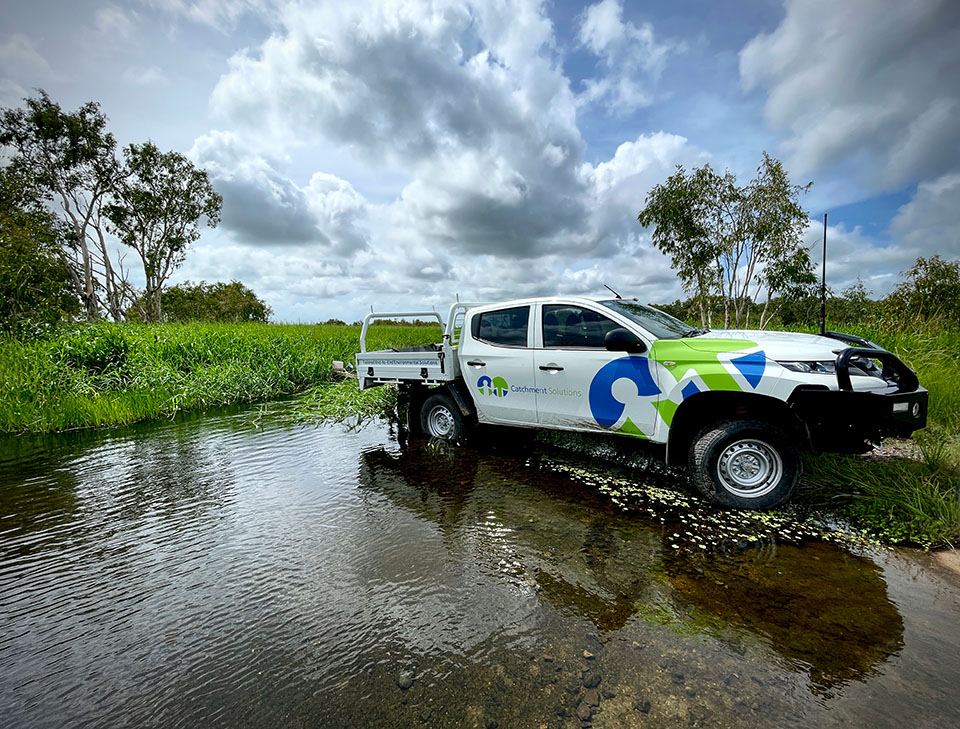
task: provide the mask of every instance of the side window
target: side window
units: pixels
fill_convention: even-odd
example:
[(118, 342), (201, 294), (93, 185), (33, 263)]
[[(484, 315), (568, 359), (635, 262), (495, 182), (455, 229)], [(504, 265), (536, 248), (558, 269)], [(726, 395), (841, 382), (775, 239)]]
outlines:
[(543, 340), (545, 348), (564, 347), (604, 348), (604, 339), (607, 332), (621, 326), (610, 319), (591, 310), (569, 305), (543, 305)]
[(521, 307), (485, 312), (474, 317), (472, 321), (472, 334), (474, 338), (494, 345), (517, 347), (526, 347), (530, 307)]

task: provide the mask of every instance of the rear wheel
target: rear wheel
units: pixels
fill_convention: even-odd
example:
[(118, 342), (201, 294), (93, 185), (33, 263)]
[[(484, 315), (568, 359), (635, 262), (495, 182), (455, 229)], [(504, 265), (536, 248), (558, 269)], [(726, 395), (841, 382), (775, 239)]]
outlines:
[(754, 421), (726, 421), (706, 428), (700, 432), (691, 445), (689, 464), (694, 483), (700, 493), (712, 502), (729, 507), (752, 509), (771, 509), (789, 500), (798, 483), (801, 469), (799, 455), (779, 429), (765, 423)]
[(442, 393), (437, 393), (428, 397), (423, 403), (421, 410), (421, 426), (424, 433), (428, 436), (451, 442), (461, 440), (465, 434), (465, 423), (464, 418), (456, 404), (450, 396)]

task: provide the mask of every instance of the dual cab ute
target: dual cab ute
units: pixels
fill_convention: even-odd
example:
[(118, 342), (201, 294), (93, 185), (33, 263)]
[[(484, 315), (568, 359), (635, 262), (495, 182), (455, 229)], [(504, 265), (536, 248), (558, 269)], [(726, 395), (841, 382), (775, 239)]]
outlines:
[[(665, 445), (667, 463), (688, 465), (695, 487), (708, 499), (723, 506), (759, 509), (772, 508), (787, 500), (800, 480), (800, 451), (863, 452), (887, 435), (905, 437), (925, 426), (928, 397), (913, 371), (894, 355), (861, 338), (830, 332), (825, 336), (782, 332), (696, 329), (652, 307), (622, 298), (598, 301), (574, 297), (550, 297), (491, 304), (453, 303), (445, 322), (437, 312), (371, 313), (365, 318), (356, 363), (360, 389), (395, 383), (428, 437), (460, 441), (475, 423), (575, 431), (602, 431)], [(366, 352), (366, 329), (374, 319), (434, 315), (443, 327), (443, 343), (422, 347)]]

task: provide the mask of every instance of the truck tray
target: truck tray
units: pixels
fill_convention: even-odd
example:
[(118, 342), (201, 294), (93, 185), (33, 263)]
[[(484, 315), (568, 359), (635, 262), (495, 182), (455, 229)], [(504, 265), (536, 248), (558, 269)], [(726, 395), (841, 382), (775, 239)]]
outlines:
[(455, 379), (455, 374), (441, 345), (434, 345), (427, 347), (415, 347), (398, 350), (385, 350), (357, 353), (356, 359), (360, 390), (379, 385), (417, 382), (427, 385), (438, 385)]

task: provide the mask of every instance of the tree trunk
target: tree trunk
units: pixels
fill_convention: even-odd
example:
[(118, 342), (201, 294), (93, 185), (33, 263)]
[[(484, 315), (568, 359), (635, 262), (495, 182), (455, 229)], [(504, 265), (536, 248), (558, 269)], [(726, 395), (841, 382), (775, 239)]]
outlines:
[(162, 314), (161, 305), (161, 292), (158, 285), (153, 292), (153, 320), (160, 323)]
[(99, 317), (99, 307), (96, 297), (93, 272), (93, 266), (86, 240), (84, 232), (78, 228), (77, 233), (79, 240), (83, 273), (83, 290), (81, 294), (81, 298), (88, 322), (96, 321)]
[(81, 222), (70, 203), (71, 198), (62, 187), (56, 186), (56, 190), (60, 197), (61, 206), (72, 224), (80, 251), (83, 275), (82, 288), (76, 292), (81, 301), (88, 322), (96, 321), (99, 317), (99, 307), (95, 290), (95, 281), (93, 273), (93, 266), (86, 238), (86, 227), (89, 220), (90, 210)]
[(730, 306), (729, 297), (727, 294), (727, 290), (725, 270), (719, 257), (716, 262), (717, 266), (717, 274), (719, 278), (718, 284), (720, 294), (723, 300), (724, 312), (724, 329), (729, 328), (730, 314)]

